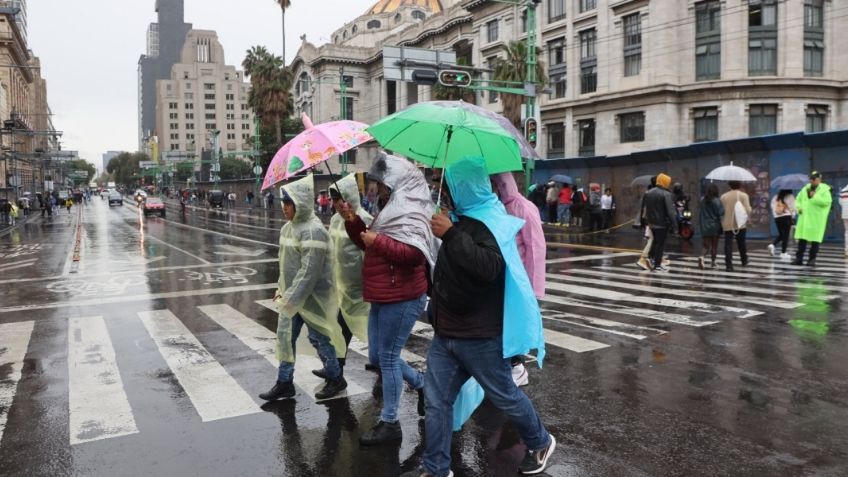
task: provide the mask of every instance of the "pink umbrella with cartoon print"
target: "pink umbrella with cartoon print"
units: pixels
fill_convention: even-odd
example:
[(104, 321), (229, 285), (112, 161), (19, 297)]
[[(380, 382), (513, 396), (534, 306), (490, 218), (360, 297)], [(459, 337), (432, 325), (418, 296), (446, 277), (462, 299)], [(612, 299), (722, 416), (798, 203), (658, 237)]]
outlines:
[(301, 118), (306, 129), (279, 149), (269, 165), (262, 186), (263, 191), (282, 181), (286, 180), (301, 172), (314, 167), (328, 160), (333, 156), (352, 149), (372, 140), (372, 136), (364, 130), (369, 126), (360, 122), (347, 120), (335, 121), (314, 125), (304, 112)]

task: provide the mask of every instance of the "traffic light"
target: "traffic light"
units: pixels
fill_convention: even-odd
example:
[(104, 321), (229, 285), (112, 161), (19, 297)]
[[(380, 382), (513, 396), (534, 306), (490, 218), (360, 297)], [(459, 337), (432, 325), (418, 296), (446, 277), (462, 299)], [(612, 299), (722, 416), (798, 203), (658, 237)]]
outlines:
[(471, 77), (469, 73), (463, 71), (451, 70), (444, 70), (439, 72), (439, 76), (438, 80), (441, 85), (449, 87), (466, 87), (471, 85)]
[(535, 118), (529, 118), (525, 120), (524, 128), (525, 136), (527, 141), (531, 146), (535, 148), (537, 143), (537, 123)]

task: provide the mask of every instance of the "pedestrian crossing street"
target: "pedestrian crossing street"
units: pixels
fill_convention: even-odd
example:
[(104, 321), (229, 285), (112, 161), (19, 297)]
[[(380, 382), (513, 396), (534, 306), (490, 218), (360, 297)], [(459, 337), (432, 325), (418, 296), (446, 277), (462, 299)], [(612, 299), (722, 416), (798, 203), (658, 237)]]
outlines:
[[(674, 257), (670, 273), (660, 274), (645, 273), (634, 266), (635, 254), (621, 254), (576, 256), (567, 262), (559, 258), (548, 262), (548, 295), (540, 300), (543, 310), (545, 337), (549, 348), (571, 353), (599, 352), (622, 343), (636, 343), (686, 327), (718, 326), (723, 321), (754, 318), (773, 311), (794, 310), (804, 304), (796, 299), (800, 293), (814, 294), (817, 300), (829, 301), (848, 293), (848, 269), (840, 251), (823, 250), (814, 270), (792, 266), (758, 251), (751, 252), (751, 263), (732, 272), (698, 269), (694, 257)], [(67, 350), (68, 444), (75, 445), (139, 433), (136, 412), (126, 391), (119, 356), (132, 354), (134, 350), (117, 348), (109, 331), (107, 316), (79, 316), (68, 319)], [(133, 339), (150, 340), (190, 402), (192, 411), (202, 423), (261, 412), (261, 400), (243, 388), (218, 359), (224, 351), (205, 346), (197, 336), (197, 322), (183, 319), (168, 308), (136, 312), (134, 316), (147, 334)], [(34, 334), (35, 320), (0, 324), (0, 368), (6, 372), (0, 378), (0, 447), (10, 411), (14, 407), (18, 382), (25, 376), (24, 362)], [(239, 310), (225, 303), (196, 306), (211, 327), (216, 325), (275, 368), (275, 332), (247, 314), (255, 310)], [(300, 391), (298, 400), (314, 400), (314, 392), (323, 382), (310, 372), (322, 366), (303, 334), (299, 343), (295, 382)], [(375, 377), (366, 373), (349, 373), (347, 393), (339, 398), (370, 393)], [(413, 340), (432, 340), (431, 326), (418, 321), (413, 330)], [(405, 360), (423, 366), (424, 354), (421, 346), (403, 351)], [(350, 349), (360, 362), (367, 358), (367, 344), (354, 338)], [(257, 300), (255, 309), (277, 310), (272, 300)], [(267, 383), (274, 379), (269, 367)]]

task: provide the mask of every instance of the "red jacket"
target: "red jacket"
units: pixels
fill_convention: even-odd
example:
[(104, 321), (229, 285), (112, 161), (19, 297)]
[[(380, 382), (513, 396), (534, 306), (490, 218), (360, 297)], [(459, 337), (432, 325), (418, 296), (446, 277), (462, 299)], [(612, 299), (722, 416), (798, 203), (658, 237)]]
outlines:
[(365, 252), (362, 270), (363, 280), (363, 298), (368, 303), (395, 303), (415, 299), (426, 293), (428, 289), (426, 258), (422, 252), (413, 246), (400, 242), (382, 234), (378, 234), (376, 240), (370, 247), (366, 247), (359, 234), (367, 230), (365, 223), (357, 216), (353, 222), (345, 222), (345, 228), (350, 239)]

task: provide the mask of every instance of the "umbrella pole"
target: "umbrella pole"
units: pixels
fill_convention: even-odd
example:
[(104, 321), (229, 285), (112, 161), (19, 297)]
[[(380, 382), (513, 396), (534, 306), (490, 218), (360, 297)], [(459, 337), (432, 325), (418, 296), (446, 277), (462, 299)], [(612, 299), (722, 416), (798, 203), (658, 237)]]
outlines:
[(447, 132), (446, 147), (445, 156), (443, 162), (443, 169), (442, 174), (440, 178), (439, 190), (437, 202), (437, 209), (441, 209), (441, 194), (444, 182), (444, 179), (446, 171), (446, 163), (450, 144), (453, 132), (453, 127), (449, 125)]
[(336, 188), (340, 195), (341, 195), (341, 190), (338, 185), (336, 181), (335, 176), (330, 169), (329, 160), (328, 160), (324, 162), (324, 163), (330, 175), (331, 180), (333, 184)]

